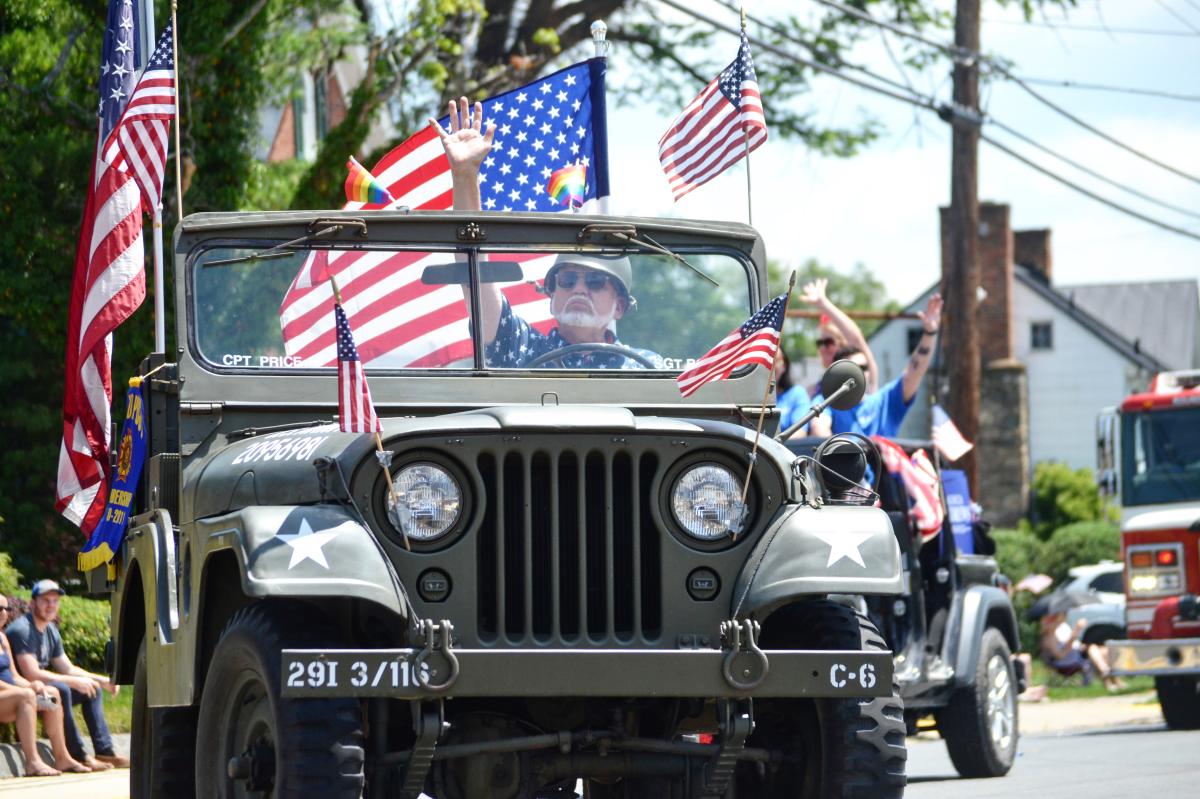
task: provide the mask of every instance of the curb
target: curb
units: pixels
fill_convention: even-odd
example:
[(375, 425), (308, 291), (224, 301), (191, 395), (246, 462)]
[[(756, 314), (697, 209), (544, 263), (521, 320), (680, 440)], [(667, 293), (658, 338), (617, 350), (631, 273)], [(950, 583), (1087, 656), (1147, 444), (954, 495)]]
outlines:
[[(24, 757), (19, 744), (0, 744), (0, 779), (24, 776)], [(130, 735), (126, 733), (112, 733), (115, 752), (123, 754), (128, 754), (130, 743)], [(40, 755), (45, 762), (50, 765), (54, 764), (49, 741), (43, 738), (38, 741), (37, 747)], [(90, 753), (91, 743), (85, 735), (85, 746)]]

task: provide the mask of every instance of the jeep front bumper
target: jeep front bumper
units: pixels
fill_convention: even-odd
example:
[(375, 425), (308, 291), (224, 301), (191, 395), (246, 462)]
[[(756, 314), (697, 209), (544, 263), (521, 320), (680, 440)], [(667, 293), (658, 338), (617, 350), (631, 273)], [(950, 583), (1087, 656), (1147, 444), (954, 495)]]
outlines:
[(1140, 675), (1161, 676), (1200, 675), (1200, 638), (1182, 638), (1178, 639), (1124, 640), (1107, 642), (1109, 663), (1113, 674), (1119, 676), (1136, 676)]
[(445, 650), (401, 649), (282, 650), (281, 695), (288, 697), (386, 697), (420, 699), (443, 696), (466, 697), (832, 697), (836, 698), (885, 696), (892, 694), (892, 653), (883, 651), (738, 650), (542, 649), (453, 649), (449, 658)]

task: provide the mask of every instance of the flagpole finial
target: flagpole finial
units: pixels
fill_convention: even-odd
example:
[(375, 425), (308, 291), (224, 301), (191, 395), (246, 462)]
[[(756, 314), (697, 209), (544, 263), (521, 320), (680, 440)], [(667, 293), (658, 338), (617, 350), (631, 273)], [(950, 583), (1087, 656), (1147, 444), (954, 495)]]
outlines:
[(742, 32), (746, 31), (747, 15), (744, 4), (740, 8), (740, 24)]
[(607, 26), (605, 22), (601, 20), (596, 20), (591, 23), (590, 32), (595, 48), (595, 53), (596, 57), (606, 57), (608, 50), (608, 43), (606, 40), (607, 30)]

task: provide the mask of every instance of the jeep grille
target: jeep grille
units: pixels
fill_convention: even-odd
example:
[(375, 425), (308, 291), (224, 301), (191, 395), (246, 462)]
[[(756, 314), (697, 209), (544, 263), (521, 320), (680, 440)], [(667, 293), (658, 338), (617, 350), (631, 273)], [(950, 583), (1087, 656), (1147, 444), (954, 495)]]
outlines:
[(653, 521), (651, 488), (660, 463), (653, 453), (561, 450), (555, 451), (480, 453), (477, 463), (486, 494), (477, 556), (478, 620), (481, 638), (493, 641), (563, 644), (652, 641), (661, 633), (662, 599), (659, 531)]

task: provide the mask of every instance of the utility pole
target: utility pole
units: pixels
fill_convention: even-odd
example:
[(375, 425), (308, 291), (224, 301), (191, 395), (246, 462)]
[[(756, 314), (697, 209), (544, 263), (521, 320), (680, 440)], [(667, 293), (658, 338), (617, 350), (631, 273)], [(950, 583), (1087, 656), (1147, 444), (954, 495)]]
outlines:
[[(946, 300), (943, 348), (950, 387), (948, 402), (950, 416), (967, 440), (978, 441), (981, 368), (977, 319), (977, 288), (980, 282), (978, 180), (979, 111), (978, 60), (973, 54), (980, 52), (980, 0), (956, 0), (955, 45), (959, 52), (953, 67), (953, 88), (951, 196), (948, 237), (949, 257), (943, 260), (942, 293)], [(972, 496), (979, 497), (976, 450), (972, 450), (956, 464), (966, 472)]]

